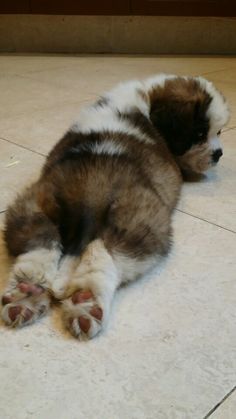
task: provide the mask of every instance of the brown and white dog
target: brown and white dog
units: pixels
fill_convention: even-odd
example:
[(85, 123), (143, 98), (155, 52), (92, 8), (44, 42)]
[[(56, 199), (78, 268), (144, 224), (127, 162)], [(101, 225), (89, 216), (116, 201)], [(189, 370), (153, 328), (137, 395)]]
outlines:
[(219, 142), (220, 131), (228, 121), (229, 113), (227, 105), (223, 97), (210, 82), (200, 77), (180, 77), (162, 74), (144, 81), (133, 81), (121, 84), (106, 94), (97, 102), (80, 113), (78, 120), (55, 146), (48, 157), (38, 181), (24, 191), (8, 209), (6, 215), (5, 241), (10, 254), (16, 257), (7, 289), (2, 298), (2, 316), (7, 325), (18, 327), (32, 323), (49, 310), (51, 296), (61, 301), (65, 324), (74, 336), (81, 339), (94, 337), (104, 326), (109, 316), (112, 301), (117, 288), (126, 281), (132, 281), (152, 268), (168, 253), (171, 243), (171, 216), (178, 199), (182, 182), (182, 170), (201, 173), (217, 163), (223, 152)]

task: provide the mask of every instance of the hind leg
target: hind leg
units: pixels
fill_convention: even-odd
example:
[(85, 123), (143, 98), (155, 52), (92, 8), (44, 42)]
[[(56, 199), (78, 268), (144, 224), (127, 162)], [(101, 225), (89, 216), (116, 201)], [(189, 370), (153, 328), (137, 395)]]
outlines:
[(61, 254), (59, 240), (59, 236), (55, 226), (46, 216), (37, 205), (34, 187), (27, 190), (25, 194), (18, 198), (13, 206), (8, 209), (6, 219), (5, 239), (9, 253), (17, 257), (13, 266), (5, 292), (2, 298), (2, 317), (6, 324), (10, 326), (18, 327), (26, 325), (35, 321), (49, 310), (50, 304), (50, 292), (52, 283), (55, 278)]
[(163, 204), (158, 200), (153, 192), (134, 186), (127, 194), (114, 202), (107, 219), (107, 227), (103, 234), (103, 239), (97, 239), (90, 243), (81, 258), (69, 284), (69, 298), (63, 303), (64, 317), (66, 325), (74, 336), (80, 339), (92, 338), (102, 330), (108, 320), (114, 295), (116, 290), (122, 282), (132, 281), (144, 274), (157, 265), (161, 257), (165, 255), (169, 248), (170, 220), (169, 212)]
[(103, 240), (97, 239), (90, 243), (84, 253), (80, 258), (66, 256), (58, 274), (58, 278), (55, 282), (54, 293), (57, 299), (64, 299), (62, 306), (64, 322), (66, 326), (73, 335), (80, 340), (86, 340), (94, 337), (103, 330), (109, 319), (111, 309), (114, 296), (117, 289), (122, 282), (132, 281), (155, 266), (157, 262), (157, 256), (149, 256), (140, 260), (123, 253), (113, 252), (109, 253), (104, 244)]
[(75, 337), (81, 340), (91, 339), (102, 330), (106, 323), (109, 317), (112, 301), (116, 290), (120, 283), (120, 277), (112, 257), (108, 252), (100, 238), (90, 243), (81, 258), (77, 260), (77, 266), (75, 267), (70, 280), (64, 292), (68, 297), (64, 300), (62, 305), (64, 322), (66, 326)]
[(2, 299), (2, 317), (6, 324), (10, 326), (19, 327), (33, 322), (43, 315), (49, 310), (50, 304), (51, 285), (56, 275), (57, 268), (60, 255), (59, 249), (50, 249), (38, 248), (22, 255), (17, 258), (10, 275), (8, 284)]

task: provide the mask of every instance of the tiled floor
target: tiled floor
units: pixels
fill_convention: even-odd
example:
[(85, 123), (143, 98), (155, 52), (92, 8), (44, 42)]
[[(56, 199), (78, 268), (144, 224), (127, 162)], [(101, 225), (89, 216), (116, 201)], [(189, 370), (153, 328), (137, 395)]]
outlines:
[[(62, 56), (0, 56), (0, 163), (1, 167), (0, 192), (0, 222), (3, 226), (4, 210), (18, 190), (36, 176), (47, 152), (72, 122), (83, 105), (120, 80), (145, 76), (162, 71), (180, 74), (203, 75), (217, 84), (230, 101), (232, 117), (228, 127), (223, 134), (224, 156), (217, 169), (211, 172), (202, 183), (186, 183), (174, 220), (175, 244), (172, 253), (158, 274), (119, 291), (114, 305), (113, 316), (106, 332), (95, 340), (87, 343), (79, 343), (64, 332), (60, 318), (60, 307), (55, 308), (51, 316), (32, 326), (19, 331), (7, 330), (1, 322), (0, 347), (0, 374), (1, 380), (0, 417), (6, 419), (200, 419), (208, 417), (212, 419), (235, 419), (236, 407), (234, 387), (236, 383), (236, 339), (235, 335), (236, 303), (236, 58), (182, 57)], [(1, 241), (0, 287), (2, 291), (7, 277), (9, 262)]]

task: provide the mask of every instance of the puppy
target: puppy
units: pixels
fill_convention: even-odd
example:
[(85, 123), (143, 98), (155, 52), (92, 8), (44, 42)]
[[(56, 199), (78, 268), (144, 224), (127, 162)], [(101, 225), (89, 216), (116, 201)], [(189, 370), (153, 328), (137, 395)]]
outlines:
[(225, 100), (219, 91), (208, 81), (200, 77), (179, 77), (172, 75), (159, 75), (144, 81), (133, 81), (121, 84), (100, 98), (94, 105), (82, 110), (77, 121), (56, 145), (48, 156), (38, 181), (25, 190), (8, 209), (6, 213), (5, 242), (10, 255), (16, 257), (10, 276), (8, 286), (2, 298), (2, 316), (7, 325), (17, 327), (31, 324), (49, 310), (51, 295), (62, 302), (62, 308), (65, 325), (76, 338), (83, 339), (93, 338), (106, 324), (115, 292), (122, 283), (134, 280), (154, 267), (170, 250), (172, 234), (171, 217), (179, 197), (182, 180), (182, 170), (201, 173), (217, 163), (223, 153), (219, 140), (221, 130), (228, 121), (229, 113)]

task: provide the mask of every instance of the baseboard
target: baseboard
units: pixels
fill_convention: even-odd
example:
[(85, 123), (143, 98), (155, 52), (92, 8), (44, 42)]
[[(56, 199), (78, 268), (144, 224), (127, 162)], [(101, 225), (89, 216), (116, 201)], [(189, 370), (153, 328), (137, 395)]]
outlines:
[(0, 52), (7, 52), (68, 53), (108, 53), (175, 54), (236, 54), (236, 18), (197, 17), (133, 16), (71, 16), (37, 15), (0, 15)]

